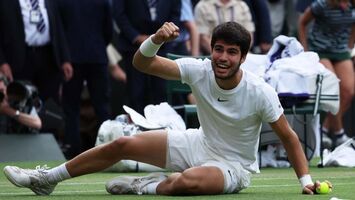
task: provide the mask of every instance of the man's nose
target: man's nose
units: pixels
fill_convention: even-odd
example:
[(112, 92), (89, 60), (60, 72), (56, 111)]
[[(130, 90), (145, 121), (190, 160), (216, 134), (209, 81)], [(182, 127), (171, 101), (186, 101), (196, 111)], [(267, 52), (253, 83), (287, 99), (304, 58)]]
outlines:
[(227, 52), (223, 52), (220, 57), (220, 60), (227, 60), (227, 56), (228, 58)]

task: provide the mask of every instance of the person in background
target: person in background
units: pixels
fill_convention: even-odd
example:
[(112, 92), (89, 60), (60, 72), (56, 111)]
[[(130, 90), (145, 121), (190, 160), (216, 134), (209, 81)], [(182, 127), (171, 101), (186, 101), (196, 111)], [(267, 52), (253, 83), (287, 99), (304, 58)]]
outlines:
[[(151, 76), (138, 71), (132, 65), (133, 56), (141, 43), (152, 34), (166, 21), (172, 21), (179, 25), (181, 12), (181, 0), (113, 0), (113, 11), (114, 19), (120, 31), (116, 46), (118, 51), (122, 55), (122, 60), (120, 64), (125, 70), (127, 75), (127, 81), (126, 88), (128, 95), (128, 102), (130, 107), (142, 114), (146, 105), (151, 104), (158, 104), (167, 100), (166, 91), (166, 81), (158, 77)], [(166, 56), (167, 52), (172, 52), (172, 43), (167, 43), (159, 50), (159, 55)]]
[[(8, 97), (7, 92), (7, 87), (9, 83), (6, 77), (0, 72), (0, 133), (24, 133), (22, 132), (18, 132), (14, 130), (25, 130), (25, 133), (30, 133), (29, 129), (40, 130), (42, 126), (42, 122), (37, 113), (35, 108), (32, 105), (29, 113), (23, 112), (10, 106)], [(14, 121), (18, 123), (14, 125)]]
[(314, 194), (320, 186), (320, 181), (313, 182), (309, 171), (308, 164), (298, 137), (287, 122), (275, 90), (262, 80), (251, 73), (239, 68), (245, 60), (250, 47), (251, 33), (235, 21), (220, 24), (213, 30), (211, 45), (211, 60), (207, 59), (182, 58), (175, 61), (156, 55), (163, 43), (171, 41), (177, 38), (179, 34), (179, 29), (174, 23), (166, 22), (157, 32), (145, 40), (135, 54), (133, 61), (134, 66), (142, 72), (172, 80), (180, 80), (190, 86), (197, 100), (197, 113), (202, 126), (198, 129), (190, 129), (182, 131), (170, 130), (155, 130), (143, 132), (132, 136), (123, 136), (109, 143), (97, 146), (81, 154), (69, 161), (51, 169), (39, 168), (35, 170), (20, 168), (16, 166), (6, 166), (3, 170), (8, 180), (16, 186), (29, 188), (38, 195), (48, 195), (53, 192), (57, 184), (64, 180), (91, 173), (98, 172), (124, 159), (135, 160), (171, 170), (176, 172), (168, 175), (161, 173), (153, 173), (143, 177), (123, 176), (116, 177), (106, 183), (106, 191), (114, 195), (132, 194), (143, 195), (151, 194), (166, 195), (212, 195), (237, 193), (249, 186), (251, 181), (251, 173), (259, 172), (257, 153), (262, 122), (268, 122), (281, 140), (287, 152), (289, 159), (300, 182), (302, 194)]
[(196, 24), (198, 28), (200, 36), (200, 43), (201, 53), (204, 55), (210, 55), (211, 51), (210, 43), (212, 30), (218, 25), (225, 22), (232, 21), (240, 23), (243, 26), (253, 35), (255, 30), (255, 27), (252, 18), (250, 10), (247, 4), (240, 0), (203, 0), (199, 1), (195, 8), (195, 16)]
[(275, 38), (280, 35), (293, 36), (295, 37), (297, 34), (297, 26), (298, 14), (296, 10), (296, 0), (266, 0), (267, 5), (269, 10), (271, 21), (271, 23), (272, 37)]
[(255, 31), (253, 37), (253, 46), (251, 50), (254, 53), (258, 53), (265, 54), (268, 52), (271, 47), (272, 43), (271, 26), (271, 21), (269, 11), (266, 3), (265, 0), (244, 0), (244, 1), (248, 6), (251, 12), (253, 21), (255, 25)]
[(306, 9), (307, 8), (308, 8), (313, 1), (314, 0), (297, 0), (296, 5), (296, 11), (300, 13), (303, 13)]
[[(73, 69), (73, 78), (63, 84), (62, 104), (65, 117), (65, 130), (64, 145), (67, 149), (65, 154), (67, 158), (71, 158), (83, 151), (83, 146), (79, 130), (80, 124), (80, 98), (85, 82), (89, 92), (91, 101), (95, 110), (95, 113), (99, 124), (110, 118), (109, 93), (109, 82), (108, 63), (106, 49), (111, 40), (113, 23), (112, 19), (110, 3), (106, 0), (58, 0), (58, 8), (63, 24), (65, 35), (68, 41)], [(91, 140), (86, 146), (94, 146), (96, 136), (93, 136)]]
[(109, 71), (110, 75), (116, 80), (121, 82), (126, 83), (127, 79), (126, 73), (125, 72), (121, 67), (119, 64), (119, 63), (122, 58), (120, 54), (117, 51), (113, 44), (109, 44), (106, 49), (108, 57), (109, 65), (108, 63)]
[(181, 16), (180, 20), (181, 24), (180, 30), (181, 28), (181, 33), (177, 39), (172, 42), (172, 48), (173, 48), (171, 53), (182, 55), (198, 56), (199, 54), (199, 35), (195, 21), (192, 7), (191, 0), (181, 0)]
[(24, 80), (33, 83), (38, 89), (40, 97), (43, 102), (51, 98), (58, 104), (59, 102), (60, 86), (63, 80), (63, 74), (65, 80), (70, 80), (73, 74), (72, 67), (70, 63), (70, 56), (66, 40), (57, 7), (56, 1), (44, 0), (0, 0), (0, 70), (7, 78), (11, 82), (14, 80)]
[[(322, 125), (323, 139), (324, 146), (331, 146), (329, 136), (333, 136), (334, 141), (333, 146), (337, 146), (349, 139), (343, 128), (343, 116), (351, 104), (354, 93), (355, 82), (354, 73), (354, 68), (351, 59), (350, 51), (354, 47), (355, 35), (355, 7), (354, 9), (355, 1), (353, 0), (317, 0), (309, 6), (299, 20), (299, 39), (305, 50), (309, 50), (317, 52), (320, 58), (320, 61), (326, 68), (335, 73), (340, 81), (340, 107), (339, 112), (335, 115), (328, 114), (324, 120)], [(312, 21), (314, 22), (308, 33), (306, 31), (306, 26)]]

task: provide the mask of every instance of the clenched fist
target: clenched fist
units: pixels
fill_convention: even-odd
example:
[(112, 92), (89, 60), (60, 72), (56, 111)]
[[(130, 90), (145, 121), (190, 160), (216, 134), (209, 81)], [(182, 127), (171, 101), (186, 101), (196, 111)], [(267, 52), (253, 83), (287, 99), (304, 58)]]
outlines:
[(175, 23), (169, 22), (165, 22), (161, 28), (157, 30), (157, 31), (153, 37), (152, 38), (153, 43), (157, 44), (161, 44), (165, 42), (171, 41), (175, 39), (179, 36), (179, 27), (174, 24)]

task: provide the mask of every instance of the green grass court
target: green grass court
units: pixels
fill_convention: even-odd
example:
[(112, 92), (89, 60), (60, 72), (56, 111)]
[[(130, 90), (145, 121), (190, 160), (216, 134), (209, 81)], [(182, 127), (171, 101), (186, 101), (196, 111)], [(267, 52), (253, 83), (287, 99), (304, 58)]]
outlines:
[[(313, 180), (328, 180), (332, 182), (334, 186), (333, 192), (326, 195), (319, 195), (309, 196), (300, 194), (300, 187), (292, 168), (265, 168), (261, 169), (261, 173), (253, 176), (251, 187), (238, 194), (227, 195), (207, 196), (179, 197), (175, 197), (148, 195), (139, 196), (135, 195), (126, 195), (114, 196), (107, 193), (104, 186), (106, 181), (116, 176), (123, 175), (128, 175), (128, 173), (99, 173), (88, 175), (65, 181), (59, 184), (51, 196), (46, 196), (40, 197), (35, 195), (30, 190), (15, 187), (8, 181), (1, 171), (0, 178), (0, 200), (6, 200), (19, 199), (24, 200), (39, 199), (43, 200), (48, 199), (65, 199), (82, 200), (93, 199), (97, 200), (106, 199), (118, 199), (123, 200), (144, 199), (190, 199), (194, 200), (207, 199), (211, 200), (214, 199), (222, 200), (237, 199), (284, 199), (288, 200), (297, 199), (330, 199), (333, 197), (340, 199), (355, 199), (355, 168), (316, 168), (313, 160), (310, 168)], [(34, 168), (39, 164), (46, 164), (50, 167), (58, 165), (58, 162), (42, 162), (0, 163), (1, 170), (6, 165), (15, 165), (26, 168)], [(134, 173), (134, 175), (144, 175), (144, 173)]]

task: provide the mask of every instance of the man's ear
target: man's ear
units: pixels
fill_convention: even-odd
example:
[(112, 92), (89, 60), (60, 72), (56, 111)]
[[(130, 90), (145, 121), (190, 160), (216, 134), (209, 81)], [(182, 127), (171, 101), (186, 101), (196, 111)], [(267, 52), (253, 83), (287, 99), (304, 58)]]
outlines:
[(246, 56), (245, 54), (242, 58), (241, 56), (240, 63), (241, 64), (246, 60)]

